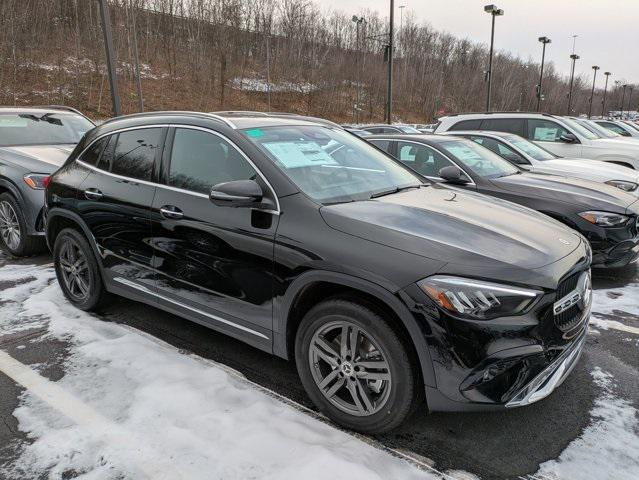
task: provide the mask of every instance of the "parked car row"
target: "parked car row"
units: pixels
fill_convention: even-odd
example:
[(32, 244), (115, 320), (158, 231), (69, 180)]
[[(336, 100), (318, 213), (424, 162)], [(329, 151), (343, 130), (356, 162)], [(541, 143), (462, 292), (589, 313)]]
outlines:
[[(639, 258), (639, 209), (636, 172), (621, 166), (598, 163), (576, 175), (566, 176), (565, 161), (517, 135), (475, 131), (487, 120), (509, 120), (509, 116), (481, 115), (442, 121), (437, 130), (453, 130), (444, 136), (388, 131), (361, 138), (332, 122), (297, 115), (248, 112), (155, 112), (111, 119), (85, 133), (64, 163), (40, 182), (45, 189), (44, 231), (53, 255), (58, 280), (67, 299), (81, 310), (96, 310), (114, 294), (140, 301), (204, 325), (295, 363), (303, 386), (316, 406), (335, 422), (360, 432), (379, 433), (398, 427), (417, 407), (437, 411), (497, 410), (528, 405), (550, 395), (570, 373), (584, 347), (592, 299), (591, 266), (627, 266)], [(586, 136), (576, 122), (534, 115), (513, 117), (521, 135), (541, 143), (570, 135), (575, 146)]]

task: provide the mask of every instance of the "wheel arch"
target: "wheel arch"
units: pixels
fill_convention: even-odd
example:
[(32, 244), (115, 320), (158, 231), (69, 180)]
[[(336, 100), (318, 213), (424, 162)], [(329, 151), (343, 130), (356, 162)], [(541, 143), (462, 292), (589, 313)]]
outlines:
[(387, 289), (367, 280), (336, 272), (320, 271), (308, 271), (296, 278), (291, 284), (282, 298), (276, 302), (274, 314), (274, 326), (273, 353), (288, 360), (294, 355), (294, 346), (296, 333), (304, 314), (313, 306), (326, 299), (337, 296), (347, 296), (368, 303), (393, 317), (393, 323), (407, 339), (412, 347), (414, 356), (418, 362), (424, 385), (435, 386), (435, 375), (429, 350), (422, 330), (417, 321), (397, 295)]

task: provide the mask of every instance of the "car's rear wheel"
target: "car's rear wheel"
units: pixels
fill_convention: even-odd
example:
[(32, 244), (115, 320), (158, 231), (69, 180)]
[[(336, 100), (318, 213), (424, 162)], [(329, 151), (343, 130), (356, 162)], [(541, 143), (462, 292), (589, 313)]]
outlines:
[(44, 250), (44, 242), (41, 238), (28, 235), (27, 230), (25, 217), (16, 199), (9, 193), (4, 193), (0, 195), (0, 247), (12, 255), (19, 257), (30, 256), (40, 251)]
[(418, 399), (419, 377), (406, 345), (387, 321), (373, 309), (362, 304), (342, 299), (331, 299), (317, 305), (306, 314), (301, 323), (296, 338), (296, 361), (301, 380), (308, 394), (321, 411), (337, 423), (354, 430), (371, 434), (386, 432), (400, 425), (410, 414)]
[(55, 269), (57, 278), (65, 296), (72, 304), (83, 310), (89, 311), (98, 308), (103, 302), (107, 294), (104, 288), (98, 265), (93, 252), (85, 237), (75, 229), (67, 228), (59, 233), (55, 239), (53, 251)]

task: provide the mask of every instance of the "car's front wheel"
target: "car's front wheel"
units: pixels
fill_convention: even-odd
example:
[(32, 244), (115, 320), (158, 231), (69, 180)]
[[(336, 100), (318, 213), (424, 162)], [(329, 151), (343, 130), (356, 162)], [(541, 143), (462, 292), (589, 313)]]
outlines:
[(391, 324), (372, 308), (364, 304), (342, 299), (333, 299), (318, 304), (307, 313), (300, 324), (296, 339), (296, 364), (303, 384), (311, 399), (323, 413), (337, 423), (360, 432), (374, 434), (389, 431), (400, 425), (410, 414), (419, 398), (420, 381), (415, 364), (411, 360), (408, 349)]
[(96, 309), (102, 304), (107, 295), (102, 280), (97, 262), (91, 247), (85, 237), (79, 232), (72, 228), (66, 228), (61, 231), (55, 239), (53, 251), (54, 262), (57, 279), (65, 296), (74, 306), (87, 311)]
[(12, 255), (18, 257), (29, 256), (44, 250), (44, 243), (42, 239), (37, 237), (28, 235), (25, 217), (16, 199), (9, 193), (0, 194), (0, 247)]

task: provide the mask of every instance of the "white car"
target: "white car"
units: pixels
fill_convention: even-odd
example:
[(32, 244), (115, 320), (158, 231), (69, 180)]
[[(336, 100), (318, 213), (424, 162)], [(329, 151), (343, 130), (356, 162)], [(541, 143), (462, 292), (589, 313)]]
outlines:
[(534, 173), (543, 173), (583, 179), (603, 183), (617, 187), (627, 192), (635, 192), (639, 196), (639, 172), (622, 166), (594, 160), (582, 159), (563, 159), (537, 145), (515, 134), (491, 131), (453, 131), (442, 134), (447, 135), (461, 136), (472, 140), (515, 164)]
[(639, 170), (639, 142), (623, 139), (601, 138), (575, 121), (567, 118), (547, 114), (535, 113), (485, 113), (453, 115), (441, 118), (435, 133), (466, 130), (500, 131), (514, 133), (534, 142), (558, 156), (568, 158), (583, 158), (613, 163)]
[(639, 138), (639, 127), (633, 126), (632, 122), (621, 121), (617, 120), (612, 120), (598, 119), (593, 121), (603, 127), (625, 137)]
[(639, 138), (629, 137), (624, 136), (618, 133), (606, 128), (592, 120), (586, 118), (572, 117), (563, 117), (569, 120), (572, 120), (578, 123), (596, 135), (600, 138), (604, 138), (617, 140), (628, 141), (639, 144)]

